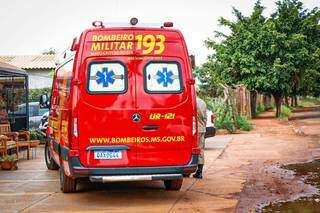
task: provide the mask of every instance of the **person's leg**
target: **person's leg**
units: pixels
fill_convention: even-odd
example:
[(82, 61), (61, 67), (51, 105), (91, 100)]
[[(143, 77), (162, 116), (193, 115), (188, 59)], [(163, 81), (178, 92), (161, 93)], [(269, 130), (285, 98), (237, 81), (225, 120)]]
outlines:
[(205, 133), (199, 133), (199, 137), (198, 140), (199, 146), (201, 150), (201, 154), (200, 152), (198, 163), (198, 167), (197, 172), (192, 176), (196, 178), (202, 179), (203, 175), (202, 176), (204, 161), (204, 156), (205, 140)]

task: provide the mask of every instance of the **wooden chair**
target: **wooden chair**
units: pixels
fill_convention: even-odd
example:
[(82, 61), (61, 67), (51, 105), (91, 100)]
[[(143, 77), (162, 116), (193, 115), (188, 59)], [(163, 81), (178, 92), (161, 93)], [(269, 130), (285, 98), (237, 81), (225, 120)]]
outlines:
[(17, 159), (19, 159), (19, 153), (18, 138), (18, 134), (13, 132), (12, 133), (8, 133), (0, 135), (0, 150), (1, 156), (4, 156), (8, 154), (8, 150), (9, 151), (15, 150), (16, 152)]
[(8, 123), (4, 124), (0, 124), (0, 134), (6, 136), (6, 137), (7, 138), (3, 137), (2, 138), (3, 149), (6, 149), (5, 153), (7, 154), (8, 150), (16, 149), (17, 159), (19, 156), (19, 148), (26, 149), (27, 149), (27, 158), (29, 161), (30, 155), (30, 133), (27, 131), (15, 132), (11, 132), (10, 124)]

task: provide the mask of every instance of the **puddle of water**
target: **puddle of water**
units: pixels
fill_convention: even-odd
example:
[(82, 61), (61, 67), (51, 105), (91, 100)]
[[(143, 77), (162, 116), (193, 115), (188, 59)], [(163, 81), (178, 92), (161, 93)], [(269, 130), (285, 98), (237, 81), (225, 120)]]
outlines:
[(292, 164), (284, 166), (283, 167), (284, 169), (293, 170), (297, 175), (302, 176), (306, 176), (305, 183), (311, 184), (319, 188), (320, 190), (320, 160), (315, 160), (313, 161), (308, 163), (296, 164)]
[[(316, 195), (308, 198), (302, 198), (297, 200), (279, 203), (270, 204), (270, 205), (263, 208), (261, 212), (279, 212), (302, 213), (313, 213), (320, 212), (320, 195)], [(284, 166), (282, 168), (294, 171), (297, 175), (305, 177), (305, 183), (313, 185), (320, 189), (320, 160), (316, 160), (308, 163), (296, 164), (292, 164)]]
[(320, 209), (320, 199), (318, 198), (303, 198), (298, 200), (281, 203), (271, 204), (263, 209), (262, 212), (265, 213), (283, 212), (298, 213), (319, 213)]

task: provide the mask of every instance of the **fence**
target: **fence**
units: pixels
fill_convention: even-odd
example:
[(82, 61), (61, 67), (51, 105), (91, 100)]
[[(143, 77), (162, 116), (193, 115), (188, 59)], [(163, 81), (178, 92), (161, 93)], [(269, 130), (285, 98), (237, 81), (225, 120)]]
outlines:
[(250, 91), (243, 86), (238, 86), (234, 89), (235, 97), (235, 101), (237, 112), (240, 115), (245, 115), (250, 118), (252, 118), (256, 113), (259, 106), (263, 105), (265, 109), (269, 109), (272, 107), (272, 103), (274, 102), (273, 98), (269, 95), (260, 94), (255, 91)]

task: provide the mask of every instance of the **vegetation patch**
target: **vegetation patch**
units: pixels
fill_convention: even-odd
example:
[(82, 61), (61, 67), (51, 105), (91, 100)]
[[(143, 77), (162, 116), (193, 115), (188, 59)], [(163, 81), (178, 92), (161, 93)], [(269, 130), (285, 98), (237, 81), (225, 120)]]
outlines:
[(253, 129), (253, 126), (251, 125), (247, 116), (242, 115), (238, 117), (237, 120), (237, 125), (239, 129), (245, 131), (249, 131)]
[(291, 118), (292, 114), (292, 112), (290, 108), (284, 105), (282, 107), (281, 105), (281, 110), (279, 118), (281, 120), (287, 121)]
[(44, 94), (47, 94), (49, 98), (51, 93), (51, 88), (42, 88), (40, 89), (30, 89), (29, 92), (29, 102), (39, 102), (40, 96)]
[(306, 97), (306, 98), (299, 100), (299, 106), (306, 107), (314, 106), (315, 105), (319, 105), (320, 103), (320, 97)]

